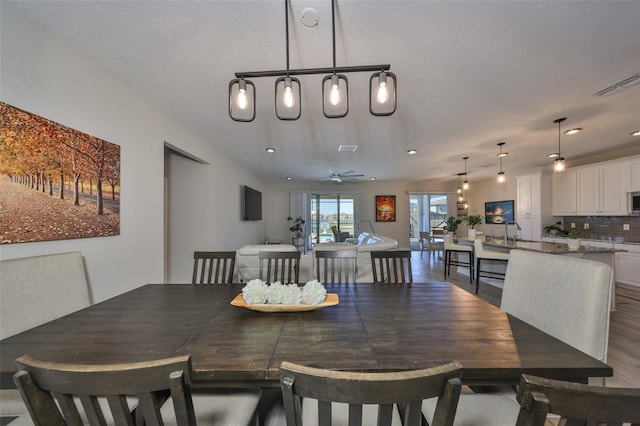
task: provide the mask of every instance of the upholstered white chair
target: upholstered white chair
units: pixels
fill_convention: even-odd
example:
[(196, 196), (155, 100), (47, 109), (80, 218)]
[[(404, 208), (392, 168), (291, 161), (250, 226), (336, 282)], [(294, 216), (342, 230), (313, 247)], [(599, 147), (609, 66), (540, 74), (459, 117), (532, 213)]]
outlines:
[(480, 239), (474, 239), (474, 250), (475, 248), (474, 256), (476, 260), (476, 264), (475, 269), (476, 273), (475, 280), (475, 294), (478, 294), (480, 276), (481, 277), (496, 279), (504, 279), (505, 274), (498, 271), (488, 269), (484, 270), (481, 270), (482, 260), (490, 264), (488, 265), (500, 263), (507, 263), (509, 259), (509, 252), (502, 252), (495, 250), (489, 250), (484, 247), (484, 242)]
[(444, 280), (450, 273), (451, 266), (460, 266), (469, 268), (470, 283), (473, 283), (474, 267), (474, 259), (473, 246), (469, 245), (455, 243), (452, 235), (444, 235), (444, 252), (445, 256), (444, 263)]
[[(613, 284), (613, 273), (610, 266), (599, 262), (566, 256), (519, 250), (511, 250), (506, 273), (500, 309), (521, 320), (599, 360), (606, 362), (609, 332), (611, 288)], [(471, 425), (481, 426), (515, 424), (518, 415), (519, 407), (512, 393), (503, 392), (498, 394), (486, 393), (461, 395), (454, 425), (458, 426)], [(432, 401), (424, 401), (423, 411), (428, 421), (431, 414)], [(483, 417), (479, 418), (479, 408)]]

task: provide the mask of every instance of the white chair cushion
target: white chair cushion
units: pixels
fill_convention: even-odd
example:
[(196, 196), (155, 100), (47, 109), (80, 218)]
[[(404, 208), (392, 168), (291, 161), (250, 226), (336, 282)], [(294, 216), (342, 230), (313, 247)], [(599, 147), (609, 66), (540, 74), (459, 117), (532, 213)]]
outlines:
[[(318, 425), (318, 405), (317, 400), (306, 398), (303, 399), (302, 416), (303, 420), (302, 424), (306, 426), (311, 425)], [(348, 426), (348, 404), (342, 403), (332, 403), (332, 426)], [(377, 413), (378, 405), (365, 404), (363, 407), (362, 425), (376, 425)], [(394, 408), (392, 416), (392, 426), (401, 426), (402, 424), (397, 408)]]
[[(192, 390), (192, 397), (197, 425), (224, 425), (243, 426), (253, 424), (254, 418), (260, 399), (261, 394), (259, 389), (241, 389), (243, 390), (233, 389), (226, 390), (222, 389), (214, 389), (210, 393), (204, 392), (200, 393), (196, 390)], [(172, 400), (170, 399), (161, 407), (161, 412), (165, 426), (172, 426), (176, 425)]]
[[(466, 391), (460, 395), (453, 426), (511, 426), (515, 425), (518, 415), (520, 407), (515, 398), (515, 394), (510, 390), (486, 393), (474, 393)], [(434, 398), (423, 401), (422, 411), (430, 425), (436, 408), (437, 399)]]

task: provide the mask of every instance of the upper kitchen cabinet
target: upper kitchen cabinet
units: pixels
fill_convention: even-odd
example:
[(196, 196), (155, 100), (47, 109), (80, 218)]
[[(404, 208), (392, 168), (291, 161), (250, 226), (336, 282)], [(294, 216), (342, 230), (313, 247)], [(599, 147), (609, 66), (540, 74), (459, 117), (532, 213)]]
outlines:
[(553, 216), (569, 216), (577, 214), (577, 200), (576, 193), (577, 189), (576, 182), (576, 172), (573, 170), (565, 170), (564, 172), (556, 173), (552, 176), (552, 212)]
[(623, 190), (623, 169), (624, 163), (618, 162), (613, 162), (604, 164), (577, 168), (577, 215), (619, 215), (626, 214), (626, 191)]
[(521, 228), (519, 234), (521, 239), (535, 241), (540, 241), (542, 236), (542, 223), (550, 219), (551, 207), (551, 198), (550, 194), (551, 184), (550, 177), (540, 173), (530, 175), (518, 176), (517, 181), (516, 219)]
[(636, 192), (640, 191), (640, 158), (636, 158), (628, 162), (623, 171), (623, 175), (626, 192)]

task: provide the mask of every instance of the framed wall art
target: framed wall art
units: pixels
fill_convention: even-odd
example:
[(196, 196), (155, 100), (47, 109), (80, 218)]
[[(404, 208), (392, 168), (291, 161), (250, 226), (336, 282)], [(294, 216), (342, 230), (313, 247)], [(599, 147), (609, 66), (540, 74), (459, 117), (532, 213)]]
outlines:
[(111, 236), (120, 235), (120, 146), (106, 141), (4, 103), (0, 101), (0, 244), (7, 244)]
[(395, 195), (379, 195), (375, 197), (376, 222), (396, 222), (396, 199)]

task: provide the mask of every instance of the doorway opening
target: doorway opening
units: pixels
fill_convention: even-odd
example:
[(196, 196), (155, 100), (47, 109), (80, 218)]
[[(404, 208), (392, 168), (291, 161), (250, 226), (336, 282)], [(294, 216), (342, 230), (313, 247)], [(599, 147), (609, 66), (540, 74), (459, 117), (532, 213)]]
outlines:
[(432, 232), (433, 229), (443, 229), (446, 223), (448, 203), (448, 194), (411, 194), (409, 199), (410, 207), (409, 205), (410, 239), (410, 245), (412, 250), (419, 250), (420, 246), (419, 242), (420, 232)]

